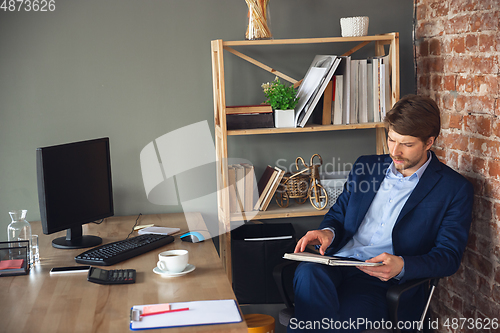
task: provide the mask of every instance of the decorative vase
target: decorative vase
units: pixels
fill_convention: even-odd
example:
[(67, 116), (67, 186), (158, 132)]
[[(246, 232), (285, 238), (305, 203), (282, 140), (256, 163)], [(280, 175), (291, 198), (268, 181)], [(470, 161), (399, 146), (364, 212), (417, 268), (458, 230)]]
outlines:
[(268, 5), (270, 0), (245, 0), (248, 6), (248, 25), (245, 37), (247, 40), (268, 39), (273, 38), (269, 27), (269, 14)]
[(31, 243), (32, 237), (31, 228), (30, 224), (26, 220), (27, 210), (18, 210), (9, 212), (12, 222), (8, 226), (8, 240), (10, 241), (29, 240), (29, 258), (30, 264), (32, 259), (31, 252)]
[(354, 17), (342, 18), (340, 19), (341, 31), (342, 37), (347, 37), (366, 36), (368, 32), (369, 18), (370, 17), (365, 16), (361, 17)]
[(295, 113), (294, 109), (289, 109), (291, 110), (274, 110), (275, 127), (278, 128), (295, 128)]

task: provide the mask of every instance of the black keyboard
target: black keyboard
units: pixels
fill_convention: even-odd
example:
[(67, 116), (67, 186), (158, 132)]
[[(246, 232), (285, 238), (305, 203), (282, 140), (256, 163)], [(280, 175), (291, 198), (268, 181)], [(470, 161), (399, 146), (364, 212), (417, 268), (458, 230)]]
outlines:
[(174, 241), (174, 236), (169, 235), (143, 234), (135, 237), (98, 246), (84, 252), (75, 257), (75, 261), (81, 264), (103, 266), (109, 266), (142, 254), (163, 246)]

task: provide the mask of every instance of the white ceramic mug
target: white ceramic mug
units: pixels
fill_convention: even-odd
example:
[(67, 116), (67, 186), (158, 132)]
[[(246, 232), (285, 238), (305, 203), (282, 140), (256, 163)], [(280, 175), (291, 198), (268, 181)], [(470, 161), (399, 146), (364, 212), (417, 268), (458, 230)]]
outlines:
[(158, 269), (172, 273), (178, 273), (183, 271), (186, 267), (188, 263), (189, 256), (187, 250), (170, 250), (168, 251), (164, 251), (159, 254), (159, 260), (157, 264)]

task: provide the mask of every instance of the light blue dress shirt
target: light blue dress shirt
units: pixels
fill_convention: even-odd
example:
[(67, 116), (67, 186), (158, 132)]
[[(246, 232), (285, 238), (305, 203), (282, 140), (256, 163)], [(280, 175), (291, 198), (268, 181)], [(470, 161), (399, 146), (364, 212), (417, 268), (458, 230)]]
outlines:
[[(335, 256), (354, 258), (364, 261), (386, 252), (390, 254), (394, 254), (392, 240), (392, 231), (401, 210), (428, 166), (432, 157), (429, 152), (427, 162), (410, 176), (404, 177), (395, 167), (393, 162), (386, 171), (386, 175), (367, 212), (359, 228), (353, 237)], [(403, 269), (396, 279), (400, 279), (404, 274), (404, 266)], [(334, 229), (326, 228), (334, 232)]]

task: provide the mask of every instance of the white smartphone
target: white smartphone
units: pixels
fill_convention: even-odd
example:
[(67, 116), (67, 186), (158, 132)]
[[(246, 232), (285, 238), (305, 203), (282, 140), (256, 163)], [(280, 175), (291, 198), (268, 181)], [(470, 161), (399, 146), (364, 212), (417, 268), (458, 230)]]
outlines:
[(90, 266), (70, 266), (68, 267), (54, 267), (50, 270), (50, 274), (57, 274), (76, 273), (86, 273), (90, 270)]

